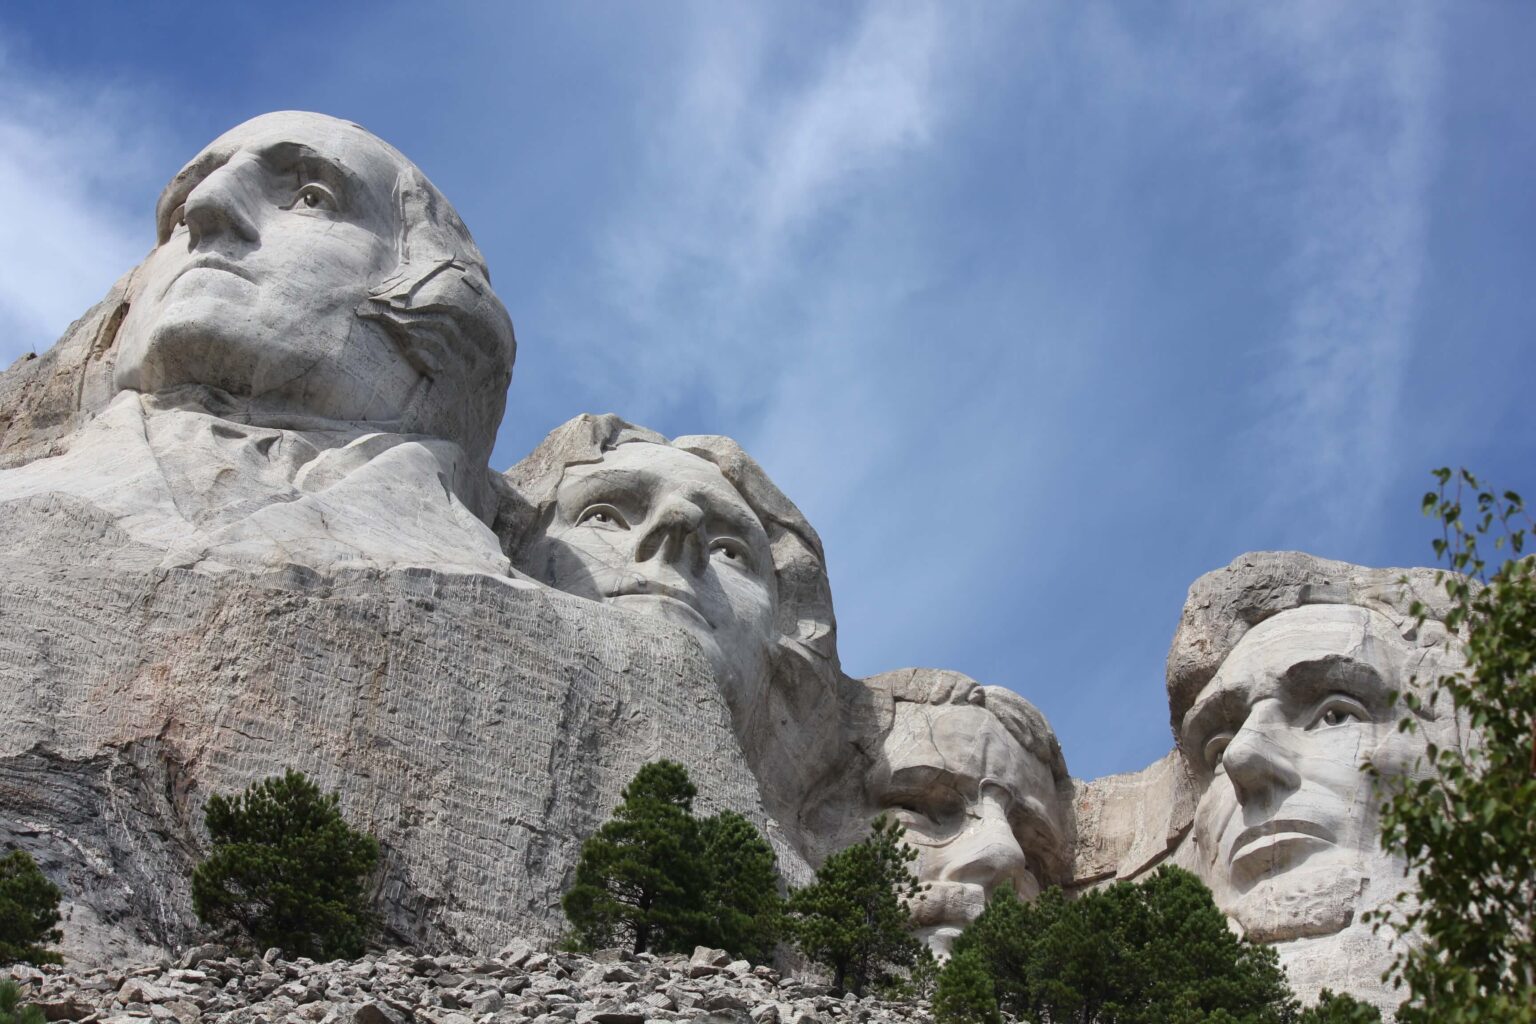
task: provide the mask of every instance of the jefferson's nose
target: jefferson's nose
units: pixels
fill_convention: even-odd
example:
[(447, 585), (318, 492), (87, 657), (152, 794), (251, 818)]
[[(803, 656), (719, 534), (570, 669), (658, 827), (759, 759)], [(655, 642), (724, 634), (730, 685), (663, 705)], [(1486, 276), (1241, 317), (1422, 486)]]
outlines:
[(202, 240), (228, 233), (246, 242), (255, 242), (259, 238), (248, 188), (244, 180), (243, 162), (237, 159), (213, 171), (190, 191), (184, 202), (183, 217), (189, 231), (189, 247), (196, 248)]
[(1276, 795), (1294, 790), (1300, 784), (1300, 777), (1290, 752), (1283, 741), (1283, 735), (1288, 728), (1277, 708), (1271, 710), (1256, 705), (1243, 726), (1231, 740), (1222, 754), (1222, 763), (1242, 804), (1270, 802)]
[[(703, 518), (703, 511), (699, 506), (683, 497), (674, 495), (667, 498), (655, 514), (636, 545), (635, 559), (638, 563), (658, 559), (675, 565), (694, 553), (688, 549), (698, 547), (696, 535)], [(690, 546), (690, 540), (696, 541)]]
[(979, 807), (981, 815), (949, 849), (950, 858), (939, 876), (944, 880), (979, 885), (990, 895), (999, 886), (1018, 888), (1021, 881), (1029, 876), (1027, 858), (1008, 821), (1004, 808), (995, 798), (983, 796)]

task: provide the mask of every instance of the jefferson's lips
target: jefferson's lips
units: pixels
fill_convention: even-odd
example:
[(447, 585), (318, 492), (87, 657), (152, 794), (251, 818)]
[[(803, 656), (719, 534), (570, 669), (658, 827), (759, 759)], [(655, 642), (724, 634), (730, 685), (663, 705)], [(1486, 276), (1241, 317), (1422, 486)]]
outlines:
[(1227, 860), (1231, 864), (1248, 855), (1295, 841), (1318, 842), (1330, 845), (1336, 842), (1336, 837), (1332, 830), (1320, 824), (1302, 819), (1273, 819), (1243, 830), (1231, 845)]
[(676, 603), (686, 609), (708, 628), (713, 629), (712, 625), (704, 614), (693, 594), (686, 590), (643, 578), (631, 578), (613, 589), (608, 595), (608, 600), (619, 600), (625, 598), (656, 598)]

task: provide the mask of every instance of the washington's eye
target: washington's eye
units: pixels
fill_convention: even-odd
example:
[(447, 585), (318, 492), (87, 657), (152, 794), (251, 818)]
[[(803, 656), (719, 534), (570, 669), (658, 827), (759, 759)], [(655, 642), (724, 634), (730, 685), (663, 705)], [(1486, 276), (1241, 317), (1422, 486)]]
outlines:
[(299, 188), (287, 209), (294, 209), (298, 208), (334, 210), (338, 209), (338, 204), (334, 194), (325, 186), (317, 182), (310, 182)]
[(1205, 762), (1210, 769), (1214, 770), (1221, 766), (1224, 753), (1231, 741), (1233, 735), (1224, 733), (1213, 737), (1206, 742), (1204, 749)]
[(1317, 712), (1312, 727), (1336, 727), (1352, 722), (1363, 722), (1369, 719), (1368, 713), (1357, 701), (1344, 695), (1336, 694), (1328, 699)]
[(185, 210), (185, 203), (182, 203), (172, 212), (169, 218), (170, 229), (173, 230), (184, 225), (186, 221)]
[(607, 529), (628, 529), (628, 525), (621, 514), (612, 505), (596, 504), (585, 509), (578, 518), (577, 525), (591, 525), (598, 528)]

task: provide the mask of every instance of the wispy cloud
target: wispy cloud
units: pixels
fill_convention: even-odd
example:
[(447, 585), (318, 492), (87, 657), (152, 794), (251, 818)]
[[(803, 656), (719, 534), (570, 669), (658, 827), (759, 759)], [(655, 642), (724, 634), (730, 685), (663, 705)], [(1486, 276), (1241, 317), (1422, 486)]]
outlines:
[(945, 41), (936, 8), (923, 4), (872, 4), (802, 67), (787, 68), (774, 58), (795, 30), (749, 8), (705, 8), (675, 87), (654, 112), (655, 134), (638, 170), (635, 187), (601, 244), (606, 278), (601, 291), (645, 341), (627, 356), (605, 352), (606, 369), (636, 381), (642, 407), (652, 397), (702, 391), (728, 401), (761, 397), (780, 373), (792, 374), (809, 339), (791, 340), (765, 324), (788, 284), (803, 277), (811, 263), (804, 250), (861, 184), (888, 171), (929, 142), (938, 113), (932, 70)]
[(1267, 450), (1277, 458), (1276, 475), (1292, 485), (1272, 509), (1280, 517), (1325, 499), (1336, 511), (1334, 526), (1342, 535), (1357, 535), (1376, 510), (1397, 468), (1393, 450), (1406, 365), (1412, 348), (1417, 299), (1425, 266), (1428, 193), (1436, 167), (1441, 72), (1434, 9), (1423, 3), (1354, 6), (1316, 3), (1295, 8), (1273, 8), (1261, 25), (1264, 46), (1283, 60), (1292, 91), (1282, 99), (1282, 132), (1298, 165), (1298, 186), (1290, 198), (1293, 247), (1281, 283), (1291, 296), (1291, 312), (1283, 331), (1277, 371), (1264, 390), (1270, 402), (1259, 428)]
[(153, 242), (151, 205), (154, 193), (152, 152), (156, 135), (142, 99), (116, 87), (82, 88), (79, 83), (41, 75), (20, 66), (0, 47), (0, 268), (0, 366), (28, 351), (47, 349), (72, 320), (103, 295), (112, 282), (140, 259)]

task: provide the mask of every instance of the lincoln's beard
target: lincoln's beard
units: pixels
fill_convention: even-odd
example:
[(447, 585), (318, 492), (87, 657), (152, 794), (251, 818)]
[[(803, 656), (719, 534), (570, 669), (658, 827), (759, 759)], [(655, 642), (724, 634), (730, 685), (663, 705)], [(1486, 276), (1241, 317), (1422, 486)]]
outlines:
[(1335, 863), (1298, 867), (1259, 882), (1224, 909), (1236, 920), (1250, 940), (1269, 943), (1333, 934), (1349, 926), (1354, 920), (1358, 903), (1371, 879), (1356, 866), (1343, 866)]

